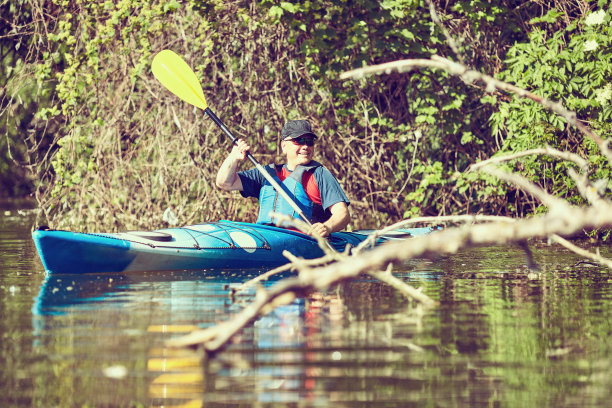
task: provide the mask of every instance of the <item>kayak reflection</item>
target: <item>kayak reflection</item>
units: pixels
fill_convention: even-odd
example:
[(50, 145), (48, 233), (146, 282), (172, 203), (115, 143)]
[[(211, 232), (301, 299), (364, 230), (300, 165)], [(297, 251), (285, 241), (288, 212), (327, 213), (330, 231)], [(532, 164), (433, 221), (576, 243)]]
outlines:
[[(130, 302), (138, 302), (138, 291), (143, 285), (160, 284), (167, 283), (171, 286), (182, 286), (189, 284), (198, 286), (205, 283), (209, 292), (228, 292), (231, 285), (238, 285), (261, 274), (262, 269), (222, 270), (160, 271), (149, 272), (127, 273), (83, 274), (47, 274), (32, 308), (33, 316), (46, 315), (61, 315), (71, 312), (71, 308), (76, 307), (87, 309), (93, 309), (98, 306), (123, 308)], [(287, 277), (286, 273), (271, 277), (270, 282)]]
[[(71, 275), (50, 275), (46, 277), (32, 308), (36, 348), (42, 352), (70, 356), (84, 352), (108, 349), (108, 331), (126, 333), (135, 340), (136, 350), (125, 350), (112, 358), (112, 366), (122, 368), (126, 379), (149, 378), (148, 396), (151, 406), (199, 406), (203, 403), (227, 402), (228, 394), (234, 395), (237, 401), (254, 399), (261, 402), (298, 402), (302, 397), (313, 398), (308, 392), (314, 385), (309, 360), (326, 352), (317, 341), (317, 332), (342, 319), (343, 304), (337, 297), (317, 294), (295, 300), (290, 304), (279, 307), (256, 321), (235, 337), (229, 347), (210, 362), (202, 361), (203, 354), (189, 349), (173, 349), (163, 346), (166, 340), (229, 319), (253, 299), (256, 290), (241, 291), (234, 303), (228, 296), (232, 289), (260, 274), (262, 270), (228, 270), (224, 271), (176, 272), (139, 274)], [(284, 274), (262, 284), (269, 285), (290, 274)]]
[[(397, 302), (393, 289), (365, 280), (344, 284), (325, 293), (314, 293), (281, 307), (258, 319), (235, 336), (225, 350), (209, 360), (202, 360), (203, 353), (167, 348), (166, 341), (199, 328), (206, 328), (230, 319), (252, 301), (255, 295), (255, 288), (239, 292), (232, 301), (228, 294), (246, 281), (260, 274), (261, 270), (210, 271), (87, 275), (50, 275), (45, 278), (32, 307), (33, 347), (37, 354), (62, 362), (55, 375), (62, 377), (70, 395), (78, 395), (78, 389), (108, 390), (108, 406), (113, 406), (113, 395), (128, 395), (143, 406), (194, 406), (224, 404), (280, 403), (325, 405), (331, 403), (331, 396), (327, 390), (337, 388), (340, 392), (336, 397), (356, 398), (352, 390), (364, 380), (376, 382), (381, 374), (385, 379), (390, 373), (376, 371), (371, 376), (362, 370), (365, 363), (377, 369), (380, 358), (389, 364), (397, 359), (396, 346), (382, 340), (372, 340), (372, 336), (393, 337), (383, 319), (379, 322), (378, 314), (386, 314), (398, 307), (403, 308), (408, 302)], [(285, 274), (263, 283), (267, 286), (290, 274)], [(379, 306), (374, 314), (369, 306), (375, 301)], [(410, 336), (411, 330), (400, 334)]]

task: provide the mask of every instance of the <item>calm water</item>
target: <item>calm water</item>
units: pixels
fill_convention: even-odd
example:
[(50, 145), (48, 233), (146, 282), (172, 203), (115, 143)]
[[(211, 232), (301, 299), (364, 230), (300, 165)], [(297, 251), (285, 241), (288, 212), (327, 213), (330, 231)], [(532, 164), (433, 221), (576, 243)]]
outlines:
[(582, 263), (578, 257), (557, 248), (541, 246), (534, 253), (543, 271), (531, 275), (524, 269), (522, 252), (512, 247), (479, 249), (432, 261), (415, 262), (402, 268), (401, 276), (441, 302), (440, 308), (419, 317), (404, 298), (382, 284), (367, 280), (351, 283), (277, 309), (245, 330), (225, 351), (206, 363), (196, 351), (164, 348), (164, 341), (195, 327), (207, 327), (236, 313), (254, 296), (249, 291), (232, 304), (227, 295), (231, 288), (255, 275), (257, 271), (227, 271), (211, 277), (202, 272), (113, 275), (45, 276), (30, 237), (33, 215), (5, 205), (0, 214), (1, 382), (0, 406), (70, 407), (93, 406), (197, 406), (438, 407), (599, 407), (612, 405), (611, 276), (607, 269)]

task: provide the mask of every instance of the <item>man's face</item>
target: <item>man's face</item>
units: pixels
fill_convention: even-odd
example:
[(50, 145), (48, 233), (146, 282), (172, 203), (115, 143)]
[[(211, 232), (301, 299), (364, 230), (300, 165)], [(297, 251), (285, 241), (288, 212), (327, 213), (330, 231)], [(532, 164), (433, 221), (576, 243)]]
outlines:
[(281, 145), (283, 153), (285, 153), (287, 157), (287, 165), (289, 169), (293, 171), (297, 165), (305, 165), (311, 162), (314, 151), (314, 138), (311, 136), (302, 136), (294, 139), (282, 141)]

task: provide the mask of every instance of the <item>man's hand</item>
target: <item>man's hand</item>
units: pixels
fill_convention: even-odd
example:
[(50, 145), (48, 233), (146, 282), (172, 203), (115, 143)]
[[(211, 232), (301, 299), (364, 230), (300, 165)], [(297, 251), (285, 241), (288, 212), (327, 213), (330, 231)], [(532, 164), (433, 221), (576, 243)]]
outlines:
[(247, 153), (250, 149), (250, 146), (243, 140), (239, 138), (227, 157), (222, 164), (218, 171), (216, 179), (216, 185), (220, 188), (231, 191), (236, 190), (242, 191), (243, 189), (242, 183), (237, 173), (238, 168), (241, 162), (245, 160)]
[(331, 229), (324, 224), (322, 223), (317, 223), (313, 224), (311, 229), (309, 235), (315, 235), (315, 233), (321, 236), (322, 237), (326, 237), (330, 235), (331, 231)]
[(231, 152), (231, 156), (235, 159), (241, 160), (241, 161), (246, 159), (247, 152), (250, 151), (250, 146), (242, 139), (238, 139), (233, 147)]
[(346, 202), (339, 202), (329, 207), (329, 209), (332, 215), (325, 223), (316, 223), (312, 225), (309, 235), (314, 235), (315, 232), (323, 237), (328, 237), (331, 233), (339, 231), (345, 228), (350, 223), (350, 216)]

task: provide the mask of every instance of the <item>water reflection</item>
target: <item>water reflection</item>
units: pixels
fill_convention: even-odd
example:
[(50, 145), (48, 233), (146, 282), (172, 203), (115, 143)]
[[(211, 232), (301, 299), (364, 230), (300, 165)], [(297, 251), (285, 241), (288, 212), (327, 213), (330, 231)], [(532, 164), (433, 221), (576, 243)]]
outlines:
[[(292, 404), (303, 403), (322, 405), (342, 401), (362, 403), (385, 400), (404, 387), (415, 390), (422, 386), (422, 359), (412, 363), (410, 356), (424, 351), (410, 339), (417, 330), (411, 306), (391, 289), (369, 281), (356, 282), (339, 287), (329, 293), (315, 294), (282, 307), (261, 318), (235, 338), (230, 346), (213, 360), (202, 361), (202, 353), (164, 348), (164, 340), (199, 327), (206, 327), (230, 317), (241, 309), (244, 305), (230, 302), (229, 290), (255, 271), (214, 275), (175, 272), (167, 274), (88, 276), (47, 276), (33, 305), (34, 346), (42, 352), (60, 355), (64, 358), (92, 353), (112, 367), (125, 367), (126, 377), (119, 378), (126, 387), (139, 378), (148, 378), (148, 403), (154, 406), (179, 406), (187, 404), (223, 405), (229, 403)], [(404, 324), (383, 319), (391, 313), (404, 314)], [(255, 295), (251, 291), (238, 299), (247, 303)], [(117, 353), (112, 359), (100, 352), (110, 348)], [(380, 307), (374, 310), (367, 305), (376, 298)], [(113, 384), (117, 379), (106, 376), (102, 383)], [(138, 342), (126, 347), (129, 341)], [(146, 367), (139, 366), (144, 359)]]
[(487, 248), (466, 251), (425, 264), (408, 264), (397, 274), (442, 303), (438, 309), (422, 316), (395, 291), (375, 281), (363, 279), (299, 300), (257, 321), (212, 360), (204, 360), (197, 350), (167, 348), (163, 342), (195, 327), (202, 328), (231, 317), (253, 298), (254, 292), (243, 293), (234, 303), (228, 297), (229, 290), (260, 271), (242, 271), (140, 274), (44, 276), (29, 235), (31, 227), (12, 211), (10, 217), (0, 215), (0, 283), (1, 383), (0, 406), (251, 406), (392, 407), (403, 406), (488, 407), (493, 406), (594, 407), (607, 406), (612, 398), (612, 279), (609, 270), (576, 263), (580, 258), (549, 246), (536, 248), (536, 260), (542, 267), (541, 273), (532, 275), (524, 268), (523, 253), (513, 247)]
[[(138, 354), (146, 353), (146, 372), (138, 371), (137, 367), (126, 364), (129, 375), (150, 377), (149, 396), (157, 405), (202, 401), (206, 388), (200, 362), (201, 355), (163, 347), (163, 341), (172, 336), (201, 327), (206, 327), (229, 317), (241, 309), (242, 305), (231, 302), (228, 296), (231, 288), (260, 273), (259, 269), (254, 271), (176, 272), (145, 274), (64, 275), (46, 276), (32, 308), (34, 340), (34, 347), (46, 353), (53, 352), (68, 356), (74, 353), (95, 352), (108, 347), (108, 339), (105, 334), (115, 336), (121, 332), (119, 343), (125, 335), (139, 340), (142, 348), (136, 347)], [(215, 373), (215, 378), (242, 378), (245, 368), (257, 364), (257, 384), (253, 384), (260, 400), (278, 400), (277, 396), (269, 399), (262, 390), (298, 390), (300, 386), (301, 368), (274, 368), (272, 362), (282, 359), (282, 353), (275, 356), (273, 351), (255, 356), (252, 350), (300, 350), (305, 338), (299, 333), (304, 326), (305, 300), (298, 299), (291, 304), (280, 308), (262, 318), (235, 340), (239, 352)], [(253, 293), (248, 292), (239, 298), (245, 301), (252, 299)], [(125, 352), (119, 352), (117, 360), (125, 360)], [(223, 380), (215, 380), (214, 385), (223, 388)], [(251, 350), (251, 357), (244, 359), (245, 350)], [(110, 333), (104, 333), (104, 326), (109, 327)]]
[[(181, 292), (190, 295), (198, 293), (202, 289), (201, 295), (203, 299), (207, 293), (218, 294), (217, 298), (224, 303), (229, 303), (229, 299), (225, 299), (230, 285), (242, 282), (258, 275), (262, 270), (253, 270), (203, 271), (169, 271), (142, 273), (68, 274), (57, 274), (47, 275), (41, 285), (40, 291), (35, 301), (32, 311), (34, 315), (53, 315), (70, 313), (72, 307), (84, 308), (89, 307), (95, 308), (98, 303), (103, 304), (105, 308), (114, 307), (124, 307), (131, 302), (142, 302), (138, 292), (143, 288), (153, 291), (160, 291), (159, 296), (171, 302), (171, 308), (181, 308), (181, 304), (188, 302), (193, 306), (194, 298), (190, 296), (180, 296)], [(211, 299), (206, 299), (207, 307)], [(179, 296), (172, 296), (176, 291)]]
[[(321, 353), (326, 354), (326, 359), (339, 360), (342, 352), (316, 342), (320, 329), (334, 322), (340, 323), (343, 307), (335, 296), (330, 299), (323, 295), (314, 295), (305, 299), (298, 299), (290, 304), (278, 308), (257, 321), (234, 340), (232, 345), (213, 360), (202, 359), (203, 355), (197, 352), (164, 348), (152, 349), (148, 365), (149, 371), (157, 374), (149, 389), (154, 405), (181, 404), (194, 404), (196, 400), (201, 404), (210, 405), (245, 402), (266, 404), (275, 403), (294, 403), (321, 400), (316, 394), (316, 379), (320, 372), (311, 366), (321, 362)], [(329, 307), (334, 311), (328, 315), (321, 309)]]

